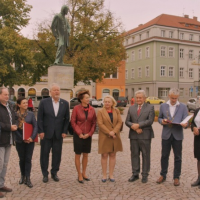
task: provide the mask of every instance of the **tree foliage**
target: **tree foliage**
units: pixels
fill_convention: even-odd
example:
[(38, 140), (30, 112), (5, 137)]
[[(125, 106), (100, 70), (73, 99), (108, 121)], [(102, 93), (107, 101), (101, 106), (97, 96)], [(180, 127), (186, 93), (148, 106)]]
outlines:
[(0, 0), (0, 27), (1, 29), (6, 26), (16, 30), (19, 30), (27, 25), (29, 20), (29, 13), (31, 9), (31, 6), (27, 4), (26, 5), (26, 0)]
[[(105, 10), (104, 5), (104, 0), (68, 0), (67, 4), (70, 9), (70, 13), (68, 19), (71, 25), (70, 46), (67, 50), (66, 55), (64, 59), (65, 63), (73, 64), (75, 71), (75, 85), (79, 80), (87, 83), (91, 80), (95, 82), (97, 79), (102, 80), (104, 73), (110, 74), (116, 72), (117, 68), (120, 64), (120, 61), (125, 58), (125, 50), (123, 44), (123, 39), (121, 22), (117, 21), (109, 10)], [(54, 38), (53, 37), (50, 30), (50, 25), (42, 29), (40, 24), (39, 29), (39, 33), (35, 41), (37, 42), (38, 52), (43, 55), (37, 55), (40, 59), (38, 60), (41, 65), (45, 65), (53, 63), (55, 57), (56, 47), (53, 47)], [(53, 55), (53, 61), (51, 60)]]
[(35, 61), (33, 60), (34, 52), (30, 44), (31, 41), (27, 39), (20, 35), (19, 30), (27, 25), (29, 18), (29, 14), (31, 6), (27, 5), (25, 0), (0, 0), (0, 85), (8, 86), (12, 86), (15, 84), (33, 84), (33, 77), (35, 70), (36, 72), (35, 65)]

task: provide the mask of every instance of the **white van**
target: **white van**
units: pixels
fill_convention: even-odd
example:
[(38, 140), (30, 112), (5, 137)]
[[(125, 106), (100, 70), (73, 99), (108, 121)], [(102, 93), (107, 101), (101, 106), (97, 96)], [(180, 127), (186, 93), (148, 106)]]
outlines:
[(40, 101), (45, 98), (49, 98), (51, 96), (30, 96), (27, 98), (32, 98), (32, 102), (35, 109), (36, 107), (38, 109)]

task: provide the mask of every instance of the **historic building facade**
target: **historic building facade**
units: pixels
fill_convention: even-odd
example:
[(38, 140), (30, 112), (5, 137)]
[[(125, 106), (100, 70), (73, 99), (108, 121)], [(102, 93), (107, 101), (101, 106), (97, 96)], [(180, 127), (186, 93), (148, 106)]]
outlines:
[(125, 46), (127, 55), (125, 75), (126, 83), (126, 95), (130, 99), (138, 89), (146, 90), (147, 96), (156, 96), (163, 99), (167, 99), (169, 89), (173, 87), (177, 87), (181, 90), (180, 99), (182, 101), (186, 101), (190, 97), (194, 97), (200, 94), (200, 86), (199, 82), (200, 78), (200, 23), (195, 16), (191, 19), (188, 15), (181, 17), (163, 14), (144, 24), (139, 25), (138, 27), (127, 32), (125, 36)]

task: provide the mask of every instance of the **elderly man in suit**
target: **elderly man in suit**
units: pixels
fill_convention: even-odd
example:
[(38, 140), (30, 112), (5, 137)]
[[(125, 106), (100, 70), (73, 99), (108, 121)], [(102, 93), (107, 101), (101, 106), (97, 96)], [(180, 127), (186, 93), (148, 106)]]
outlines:
[(140, 178), (139, 177), (140, 169), (140, 152), (142, 152), (142, 183), (146, 183), (148, 180), (148, 176), (150, 169), (150, 156), (151, 144), (151, 140), (154, 136), (154, 133), (152, 128), (152, 124), (154, 120), (155, 113), (154, 112), (154, 106), (153, 106), (149, 104), (145, 103), (146, 96), (144, 90), (138, 90), (135, 94), (136, 104), (132, 105), (129, 109), (126, 120), (126, 124), (130, 129), (129, 133), (130, 145), (131, 153), (132, 171), (132, 175), (128, 182), (132, 182), (135, 181)]
[(58, 84), (53, 83), (50, 88), (51, 97), (41, 100), (38, 110), (38, 118), (37, 116), (38, 124), (38, 130), (41, 141), (40, 163), (43, 176), (43, 181), (44, 183), (48, 182), (48, 177), (49, 153), (52, 148), (52, 161), (51, 176), (54, 181), (59, 181), (57, 174), (60, 165), (63, 139), (67, 136), (67, 132), (69, 123), (69, 103), (65, 100), (60, 98), (60, 88)]
[[(163, 125), (162, 134), (162, 144), (161, 169), (160, 176), (157, 182), (159, 184), (165, 181), (168, 170), (168, 164), (171, 147), (173, 150), (175, 159), (174, 160), (174, 173), (173, 177), (174, 181), (174, 186), (178, 186), (180, 185), (179, 178), (181, 173), (182, 153), (183, 128), (187, 128), (188, 123), (180, 124), (188, 115), (188, 111), (186, 105), (183, 104), (178, 101), (179, 93), (179, 89), (175, 88), (171, 88), (169, 92), (169, 100), (165, 103), (161, 105), (158, 120), (161, 125)], [(176, 123), (177, 124), (172, 124), (172, 123)]]

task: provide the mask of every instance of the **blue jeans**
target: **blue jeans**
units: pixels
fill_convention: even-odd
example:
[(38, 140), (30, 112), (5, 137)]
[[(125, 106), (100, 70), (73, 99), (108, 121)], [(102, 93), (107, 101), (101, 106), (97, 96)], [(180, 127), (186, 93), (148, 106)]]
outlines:
[(11, 145), (10, 145), (6, 147), (0, 147), (0, 188), (4, 187), (5, 180), (6, 170), (7, 172), (7, 167), (10, 155), (11, 149)]

